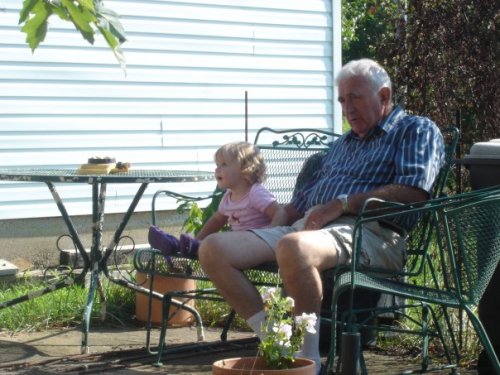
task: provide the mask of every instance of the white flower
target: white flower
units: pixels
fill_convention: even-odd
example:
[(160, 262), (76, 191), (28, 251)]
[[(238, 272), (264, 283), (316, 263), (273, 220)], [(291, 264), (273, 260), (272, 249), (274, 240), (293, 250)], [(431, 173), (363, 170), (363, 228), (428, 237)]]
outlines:
[(288, 324), (284, 324), (279, 327), (279, 332), (283, 333), (288, 340), (292, 335), (293, 331), (292, 330), (292, 325)]
[(290, 310), (294, 308), (295, 304), (294, 299), (290, 297), (286, 297), (286, 303)]
[(280, 346), (286, 348), (290, 348), (291, 346), (291, 341), (288, 339), (284, 339), (286, 340), (280, 340), (279, 343)]
[(272, 301), (277, 290), (278, 289), (274, 287), (270, 287), (266, 288), (267, 287), (263, 288), (261, 293), (264, 303), (268, 303)]
[(259, 352), (264, 358), (268, 366), (273, 369), (285, 369), (290, 367), (294, 360), (294, 355), (300, 350), (306, 332), (316, 333), (315, 327), (317, 319), (315, 313), (309, 314), (304, 313), (300, 316), (293, 318), (293, 311), (295, 304), (293, 298), (283, 296), (280, 288), (268, 287), (261, 289), (261, 293), (264, 304), (266, 313), (266, 323), (263, 327), (264, 336), (259, 345)]
[(279, 323), (273, 323), (272, 326), (272, 331), (276, 333), (278, 333), (280, 330)]
[(300, 326), (304, 327), (307, 332), (314, 334), (316, 333), (315, 324), (316, 326), (317, 317), (315, 313), (308, 314), (303, 312), (301, 316), (299, 316), (295, 317), (295, 321), (298, 326)]
[(279, 343), (280, 346), (288, 348), (292, 345), (290, 340), (293, 334), (292, 327), (290, 324), (284, 324), (279, 327), (280, 338)]

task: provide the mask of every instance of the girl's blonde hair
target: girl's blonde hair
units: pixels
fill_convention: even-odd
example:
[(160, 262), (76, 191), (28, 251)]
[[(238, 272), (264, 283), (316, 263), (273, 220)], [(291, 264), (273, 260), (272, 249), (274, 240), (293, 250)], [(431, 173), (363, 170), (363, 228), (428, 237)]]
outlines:
[(223, 161), (233, 160), (237, 160), (240, 166), (242, 172), (248, 179), (252, 183), (262, 183), (265, 179), (266, 165), (258, 147), (248, 142), (233, 142), (221, 146), (216, 152), (214, 156), (215, 161), (219, 164)]

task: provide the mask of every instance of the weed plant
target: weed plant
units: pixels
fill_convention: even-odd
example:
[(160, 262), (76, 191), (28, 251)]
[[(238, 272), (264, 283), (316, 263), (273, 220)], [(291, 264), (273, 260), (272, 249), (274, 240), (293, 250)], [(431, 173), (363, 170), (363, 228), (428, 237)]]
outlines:
[[(461, 358), (461, 365), (465, 367), (470, 363), (477, 359), (481, 346), (473, 328), (465, 313), (457, 309), (447, 309), (447, 312), (451, 327), (451, 333), (447, 328), (444, 311), (438, 306), (434, 305), (430, 305), (436, 314), (438, 322), (443, 329), (443, 333), (445, 340), (452, 350), (452, 337), (454, 334)], [(407, 335), (403, 334), (397, 335), (379, 336), (378, 342), (381, 347), (391, 352), (403, 353), (418, 356), (421, 354), (422, 341), (421, 337), (414, 335)], [(444, 285), (445, 282), (444, 277), (450, 271), (442, 270), (443, 264), (440, 263), (440, 258), (437, 254), (439, 250), (435, 240), (431, 246), (431, 261), (432, 267), (426, 266), (425, 271), (417, 276), (412, 278), (411, 282), (420, 285), (425, 285), (433, 287), (434, 283), (432, 276), (431, 268), (438, 271), (434, 273), (434, 277), (438, 285)], [(423, 322), (422, 308), (417, 307), (415, 308), (408, 308), (404, 311), (409, 317), (401, 317), (394, 323), (404, 329), (413, 330), (419, 330), (419, 326), (414, 322)], [(444, 357), (444, 349), (439, 339), (435, 338), (429, 344), (429, 351), (431, 355), (437, 358)], [(405, 301), (410, 305), (420, 306), (419, 303), (411, 300)], [(430, 319), (430, 324), (433, 324)]]
[[(45, 329), (51, 327), (62, 327), (71, 325), (81, 316), (82, 308), (85, 304), (86, 292), (83, 288), (74, 285), (0, 310), (0, 328), (5, 330), (14, 331), (35, 331)], [(3, 284), (0, 290), (0, 300), (5, 301), (10, 300), (27, 294), (31, 294), (38, 290), (43, 288), (46, 284), (40, 282), (22, 281), (11, 284)]]
[[(0, 329), (13, 332), (20, 331), (36, 331), (56, 327), (68, 327), (81, 324), (83, 309), (87, 300), (88, 290), (80, 285), (75, 284), (12, 306), (0, 310)], [(134, 294), (131, 290), (112, 284), (106, 284), (104, 287), (107, 298), (107, 312), (104, 324), (114, 323), (125, 324), (132, 322), (135, 300)], [(11, 284), (1, 284), (0, 289), (0, 301), (7, 301), (28, 294), (34, 294), (45, 287), (47, 283), (25, 279)], [(101, 324), (99, 317), (100, 301), (96, 298), (93, 305), (92, 314), (92, 324)]]
[[(38, 297), (0, 310), (0, 330), (5, 330), (10, 332), (31, 331), (38, 331), (58, 327), (72, 327), (81, 325), (83, 311), (88, 295), (88, 289), (76, 284), (69, 286)], [(135, 292), (131, 290), (112, 283), (104, 283), (105, 294), (107, 299), (105, 320), (101, 322), (99, 313), (101, 304), (97, 296), (94, 301), (91, 315), (92, 325), (103, 325), (118, 324), (123, 326), (136, 324), (135, 317)], [(196, 305), (202, 317), (204, 324), (208, 326), (222, 326), (230, 313), (230, 307), (224, 302), (197, 300)], [(0, 301), (7, 301), (28, 294), (32, 294), (48, 285), (42, 282), (28, 279), (22, 279), (14, 283), (6, 284), (0, 284)], [(232, 324), (233, 329), (247, 330), (246, 321), (237, 315)], [(211, 283), (205, 282), (207, 288)]]
[[(208, 300), (196, 300), (195, 305), (201, 316), (205, 325), (213, 327), (223, 327), (230, 314), (231, 310), (228, 303)], [(250, 329), (244, 319), (237, 314), (236, 315), (231, 325), (231, 329), (243, 331), (246, 331)], [(209, 288), (213, 287), (212, 283), (205, 281), (197, 281), (197, 287), (204, 288)]]
[[(452, 328), (455, 335), (460, 353), (460, 365), (465, 368), (477, 360), (481, 346), (479, 341), (472, 327), (465, 314), (455, 309), (450, 309), (448, 312)], [(417, 357), (421, 357), (422, 340), (419, 336), (403, 334), (379, 334), (377, 343), (380, 348), (390, 353), (398, 355)], [(406, 313), (412, 318), (400, 318), (395, 324), (401, 328), (411, 330), (415, 330), (419, 327), (411, 320), (422, 321), (421, 309), (416, 308), (412, 309), (407, 309)], [(429, 352), (430, 356), (439, 361), (440, 357), (445, 362), (444, 349), (439, 339), (435, 338), (429, 342)], [(446, 328), (443, 314), (439, 314), (437, 306), (435, 310), (438, 314), (438, 320), (442, 327), (445, 328), (443, 333), (448, 344), (452, 348), (450, 332)], [(411, 304), (412, 300), (406, 301)]]

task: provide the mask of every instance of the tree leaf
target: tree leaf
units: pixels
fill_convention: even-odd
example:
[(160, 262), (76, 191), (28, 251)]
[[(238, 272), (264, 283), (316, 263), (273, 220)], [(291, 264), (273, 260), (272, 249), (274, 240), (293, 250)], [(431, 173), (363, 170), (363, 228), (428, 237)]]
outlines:
[(20, 12), (20, 17), (18, 23), (19, 24), (20, 24), (26, 21), (32, 11), (32, 10), (35, 6), (40, 0), (26, 0), (23, 2), (23, 6)]
[(25, 18), (25, 22), (21, 29), (21, 31), (26, 33), (26, 41), (30, 47), (33, 52), (38, 46), (45, 38), (47, 31), (48, 27), (47, 22), (48, 17), (52, 14), (49, 6), (42, 0), (37, 0), (36, 3), (31, 5), (28, 14), (33, 14), (32, 17)]
[(94, 36), (95, 32), (91, 25), (97, 21), (95, 14), (88, 10), (80, 6), (76, 6), (71, 0), (62, 0), (63, 5), (67, 8), (72, 21), (76, 27), (87, 41), (92, 44), (94, 43)]
[(121, 50), (120, 45), (121, 44), (114, 34), (107, 29), (105, 28), (98, 27), (99, 30), (112, 50), (120, 65), (125, 74), (126, 74), (126, 63), (125, 58)]
[(95, 13), (95, 9), (94, 2), (93, 0), (77, 0), (77, 1), (80, 5), (82, 7), (94, 13)]
[(65, 21), (71, 21), (75, 27), (90, 44), (94, 43), (96, 29), (100, 32), (106, 41), (119, 63), (122, 69), (126, 72), (125, 60), (124, 55), (120, 47), (122, 43), (126, 41), (125, 31), (120, 21), (117, 13), (103, 6), (101, 0), (67, 0), (24, 0), (23, 4), (19, 17), (19, 24), (22, 25), (21, 31), (26, 33), (26, 41), (33, 52), (45, 38), (48, 28), (48, 17), (54, 13), (61, 19)]
[(108, 8), (104, 7), (99, 0), (95, 5), (96, 12), (99, 26), (108, 30), (117, 38), (120, 44), (125, 42), (127, 40), (126, 38), (125, 31), (119, 19), (119, 15), (115, 12)]
[(53, 5), (52, 9), (53, 13), (57, 15), (61, 19), (65, 21), (71, 21), (71, 17), (70, 17), (68, 12), (66, 8), (59, 3), (58, 5)]

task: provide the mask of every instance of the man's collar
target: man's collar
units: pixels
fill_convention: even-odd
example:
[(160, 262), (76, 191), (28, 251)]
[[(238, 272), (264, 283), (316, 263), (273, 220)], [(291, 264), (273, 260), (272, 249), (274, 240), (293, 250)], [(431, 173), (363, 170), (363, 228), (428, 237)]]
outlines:
[[(394, 126), (394, 125), (401, 117), (405, 116), (405, 112), (400, 106), (396, 106), (384, 119), (382, 119), (380, 123), (369, 131), (367, 135), (364, 139), (368, 140), (369, 139), (376, 135), (389, 132)], [(357, 134), (356, 134), (351, 130), (347, 133), (347, 138), (360, 139)]]
[(406, 114), (405, 113), (404, 111), (400, 106), (396, 106), (384, 119), (382, 119), (381, 123), (378, 125), (383, 131), (388, 132), (393, 128), (395, 123), (402, 117)]

